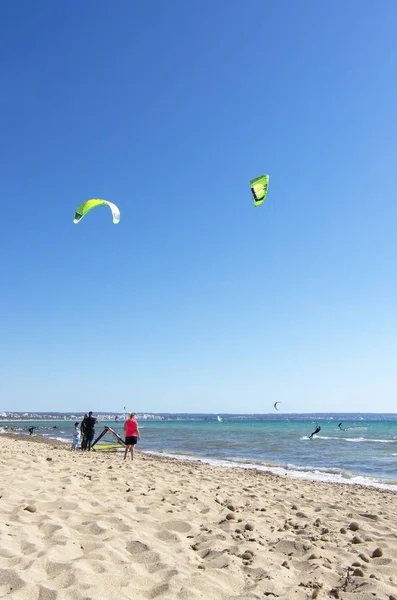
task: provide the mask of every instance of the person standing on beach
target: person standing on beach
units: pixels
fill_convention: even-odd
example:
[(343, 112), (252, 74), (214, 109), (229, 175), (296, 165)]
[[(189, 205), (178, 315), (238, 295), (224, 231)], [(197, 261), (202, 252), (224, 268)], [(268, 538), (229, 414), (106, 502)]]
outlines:
[(74, 428), (73, 442), (72, 445), (71, 450), (76, 450), (80, 441), (80, 433), (79, 424), (80, 423), (76, 422)]
[(84, 416), (80, 426), (81, 436), (82, 437), (81, 450), (86, 450), (87, 448), (87, 439), (85, 434), (86, 428), (85, 430), (86, 420), (88, 418), (88, 414), (86, 413)]
[(125, 460), (129, 450), (131, 454), (131, 461), (134, 457), (134, 449), (138, 439), (140, 440), (140, 434), (138, 424), (135, 418), (135, 413), (130, 413), (128, 419), (124, 422), (125, 439), (126, 449), (125, 447), (124, 460)]
[(87, 442), (86, 449), (91, 450), (91, 444), (94, 438), (95, 432), (95, 425), (98, 421), (96, 417), (93, 416), (93, 412), (91, 410), (88, 414), (88, 416), (85, 421), (85, 435)]

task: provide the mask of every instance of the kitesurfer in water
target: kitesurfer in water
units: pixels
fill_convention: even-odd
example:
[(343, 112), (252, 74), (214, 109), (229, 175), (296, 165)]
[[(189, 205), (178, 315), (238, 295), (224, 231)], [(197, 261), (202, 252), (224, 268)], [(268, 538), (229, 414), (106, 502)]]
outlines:
[(309, 439), (312, 439), (314, 435), (320, 432), (321, 428), (317, 422), (315, 430), (313, 431), (309, 437)]
[(342, 427), (342, 422), (338, 424), (338, 428), (343, 431), (347, 428)]
[(29, 426), (28, 432), (29, 430), (29, 435), (32, 435), (35, 428), (36, 430), (36, 427), (35, 426), (31, 426), (30, 428)]

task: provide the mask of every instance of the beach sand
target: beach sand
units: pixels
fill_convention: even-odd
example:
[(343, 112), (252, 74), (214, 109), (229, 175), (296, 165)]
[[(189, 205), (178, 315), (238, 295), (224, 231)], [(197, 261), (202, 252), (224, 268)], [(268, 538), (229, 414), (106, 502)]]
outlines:
[(38, 438), (2, 436), (0, 440), (1, 483), (0, 488), (0, 597), (18, 600), (61, 600), (218, 599), (222, 600), (275, 598), (303, 600), (309, 598), (378, 599), (397, 600), (397, 494), (366, 487), (306, 482), (250, 470), (209, 466), (202, 463), (160, 458), (138, 452), (134, 461), (123, 461), (123, 454), (70, 452), (69, 447), (54, 443), (37, 443)]

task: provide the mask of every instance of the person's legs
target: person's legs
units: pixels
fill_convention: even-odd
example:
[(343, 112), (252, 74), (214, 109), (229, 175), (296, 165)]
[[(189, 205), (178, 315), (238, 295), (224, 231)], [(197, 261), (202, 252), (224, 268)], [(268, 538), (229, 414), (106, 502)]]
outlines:
[(126, 445), (125, 450), (124, 456), (124, 460), (126, 459), (128, 451), (132, 448), (131, 447), (130, 445)]
[(87, 434), (87, 448), (89, 452), (91, 449), (91, 444), (93, 440), (94, 436), (94, 431), (89, 431)]
[(135, 459), (134, 458), (134, 454), (135, 444), (134, 444), (130, 446), (131, 450), (130, 448), (131, 456), (131, 460)]

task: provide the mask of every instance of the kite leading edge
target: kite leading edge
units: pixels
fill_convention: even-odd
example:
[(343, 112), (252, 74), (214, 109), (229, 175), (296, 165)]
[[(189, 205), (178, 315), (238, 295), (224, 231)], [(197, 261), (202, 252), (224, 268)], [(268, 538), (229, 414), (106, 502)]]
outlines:
[(268, 189), (269, 181), (269, 175), (265, 174), (254, 179), (250, 181), (250, 185), (252, 194), (253, 195), (254, 205), (257, 206), (261, 205), (264, 201), (266, 197)]

